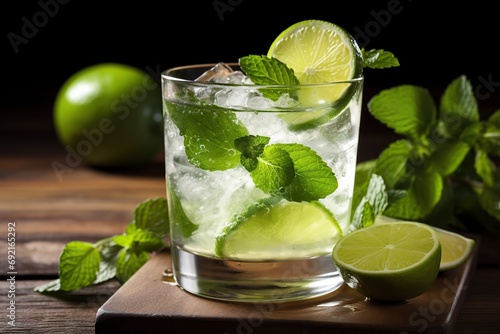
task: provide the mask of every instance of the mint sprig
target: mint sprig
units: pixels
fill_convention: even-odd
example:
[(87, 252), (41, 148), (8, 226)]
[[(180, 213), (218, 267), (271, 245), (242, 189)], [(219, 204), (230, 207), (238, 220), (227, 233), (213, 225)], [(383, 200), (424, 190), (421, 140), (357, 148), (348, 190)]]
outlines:
[[(500, 174), (494, 162), (500, 151), (500, 110), (496, 112), (487, 120), (481, 120), (471, 83), (465, 76), (459, 76), (447, 86), (438, 104), (424, 87), (409, 85), (402, 85), (382, 91), (368, 102), (368, 110), (376, 118), (402, 137), (383, 150), (377, 159), (358, 165), (357, 172), (357, 186), (366, 189), (370, 175), (374, 174), (382, 176), (388, 191), (404, 191), (406, 195), (384, 210), (383, 214), (397, 218), (422, 221), (432, 225), (448, 228), (458, 228), (469, 231), (485, 230), (490, 231), (500, 231), (500, 209), (497, 204), (500, 198)], [(360, 198), (357, 194), (356, 200), (360, 203)]]
[(138, 204), (134, 210), (131, 222), (124, 233), (100, 240), (95, 243), (79, 241), (72, 241), (66, 244), (59, 259), (59, 278), (43, 285), (33, 288), (37, 292), (49, 292), (78, 290), (91, 285), (101, 283), (116, 277), (121, 283), (126, 281), (149, 259), (152, 252), (158, 251), (166, 246), (164, 239), (169, 233), (169, 227), (167, 203), (165, 197), (147, 200)]

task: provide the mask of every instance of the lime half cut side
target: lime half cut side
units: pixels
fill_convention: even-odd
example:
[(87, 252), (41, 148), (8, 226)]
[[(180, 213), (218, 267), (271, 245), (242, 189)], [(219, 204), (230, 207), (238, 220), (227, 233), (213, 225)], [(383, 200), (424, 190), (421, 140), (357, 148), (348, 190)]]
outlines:
[(455, 269), (462, 265), (471, 255), (475, 244), (475, 240), (461, 235), (457, 233), (434, 227), (438, 235), (442, 248), (442, 254), (440, 267), (440, 271), (445, 271)]
[[(330, 118), (329, 113), (336, 113), (348, 104), (352, 95), (356, 91), (355, 84), (343, 83), (324, 85), (316, 85), (337, 82), (341, 82), (361, 77), (363, 67), (361, 51), (355, 39), (343, 28), (330, 22), (319, 20), (306, 20), (297, 23), (284, 30), (273, 42), (268, 52), (268, 57), (274, 57), (281, 61), (294, 70), (296, 76), (302, 85), (312, 85), (301, 89), (298, 93), (300, 103), (307, 106), (311, 106), (325, 103), (325, 109), (311, 112), (300, 112), (301, 115), (288, 114), (283, 116), (284, 120), (293, 127), (300, 129), (309, 127), (322, 122), (324, 117)], [(337, 102), (333, 106), (328, 103)]]
[(441, 253), (441, 245), (436, 231), (426, 224), (414, 222), (393, 222), (376, 224), (355, 231), (343, 237), (335, 246), (332, 254), (334, 262), (339, 270), (346, 284), (355, 289), (363, 295), (373, 300), (384, 301), (402, 301), (419, 296), (432, 286), (439, 272)]
[(268, 199), (251, 206), (242, 214), (233, 219), (216, 238), (216, 254), (221, 258), (241, 260), (258, 261), (289, 260), (324, 255), (330, 253), (333, 246), (340, 238), (342, 234), (339, 224), (328, 209), (318, 202), (290, 202), (283, 200)]
[[(466, 262), (472, 254), (475, 244), (475, 240), (454, 232), (431, 226), (436, 231), (440, 241), (442, 250), (441, 255), (440, 271), (445, 271), (455, 269), (457, 268)], [(402, 220), (382, 215), (376, 216), (375, 224), (382, 223), (391, 223), (400, 221)]]

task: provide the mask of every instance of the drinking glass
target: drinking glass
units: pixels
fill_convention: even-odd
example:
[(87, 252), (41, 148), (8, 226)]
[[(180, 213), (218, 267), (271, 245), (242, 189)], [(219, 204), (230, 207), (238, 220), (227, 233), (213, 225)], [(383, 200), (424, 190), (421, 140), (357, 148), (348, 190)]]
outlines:
[(302, 300), (327, 294), (337, 289), (343, 283), (331, 257), (333, 246), (349, 228), (355, 173), (362, 97), (363, 77), (341, 82), (301, 85), (255, 85), (243, 73), (237, 64), (219, 64), (194, 65), (172, 68), (162, 72), (162, 86), (164, 113), (166, 186), (169, 211), (171, 249), (174, 278), (180, 287), (193, 294), (215, 299), (243, 302), (276, 302)]

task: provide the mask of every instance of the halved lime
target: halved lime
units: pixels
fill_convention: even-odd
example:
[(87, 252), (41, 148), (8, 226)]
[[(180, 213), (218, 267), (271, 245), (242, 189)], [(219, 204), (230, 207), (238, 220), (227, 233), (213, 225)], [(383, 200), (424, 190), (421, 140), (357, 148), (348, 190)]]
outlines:
[(342, 232), (336, 220), (329, 211), (321, 204), (317, 202), (290, 202), (282, 200), (269, 199), (251, 206), (241, 215), (232, 220), (230, 224), (216, 237), (216, 253), (219, 257), (243, 260), (257, 260), (261, 261), (274, 260), (285, 260), (324, 255), (330, 252), (334, 244), (341, 237)]
[(440, 267), (440, 271), (445, 271), (454, 269), (460, 266), (471, 256), (475, 243), (474, 239), (468, 238), (457, 233), (434, 227), (438, 235), (442, 248), (442, 254)]
[[(440, 241), (442, 250), (441, 253), (440, 271), (445, 271), (454, 269), (462, 265), (471, 255), (475, 244), (475, 240), (454, 232), (431, 226), (437, 233)], [(395, 222), (401, 221), (401, 220), (381, 215), (376, 217), (375, 222), (376, 224), (380, 223)]]
[(441, 245), (436, 231), (428, 225), (421, 223), (399, 221), (401, 222), (383, 223), (376, 224), (355, 231), (341, 238), (334, 248), (332, 254), (334, 262), (339, 270), (346, 284), (355, 289), (368, 298), (381, 301), (402, 301), (419, 296), (432, 286), (439, 272), (441, 253)]
[[(305, 20), (292, 25), (281, 33), (272, 44), (267, 55), (278, 59), (294, 70), (296, 76), (301, 84), (320, 84), (350, 80), (361, 76), (363, 67), (362, 56), (359, 46), (353, 37), (341, 27), (330, 22), (319, 20)], [(342, 83), (344, 84), (310, 86), (298, 92), (299, 100), (303, 105), (315, 105), (343, 100), (338, 107), (329, 107), (311, 112), (300, 112), (295, 115), (291, 113), (282, 117), (289, 124), (300, 127), (321, 123), (320, 119), (332, 112), (337, 113), (340, 108), (349, 102), (350, 96), (345, 91), (356, 91), (348, 88), (354, 84)]]

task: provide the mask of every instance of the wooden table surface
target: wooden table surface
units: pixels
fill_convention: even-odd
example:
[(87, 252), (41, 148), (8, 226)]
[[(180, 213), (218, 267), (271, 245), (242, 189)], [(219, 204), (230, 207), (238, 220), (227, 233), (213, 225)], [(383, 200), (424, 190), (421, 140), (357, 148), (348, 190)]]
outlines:
[[(63, 174), (57, 174), (53, 168), (54, 162), (65, 163), (66, 153), (56, 140), (49, 117), (34, 117), (28, 119), (19, 117), (8, 124), (0, 124), (0, 282), (0, 333), (94, 333), (96, 313), (100, 306), (118, 290), (119, 284), (115, 281), (58, 296), (45, 295), (32, 291), (35, 287), (57, 278), (59, 254), (66, 243), (73, 240), (79, 240), (93, 242), (104, 237), (121, 233), (129, 222), (133, 209), (142, 200), (165, 195), (164, 167), (161, 157), (149, 165), (133, 169), (117, 171), (107, 171), (90, 168), (84, 164), (78, 164)], [(500, 269), (499, 236), (480, 235), (480, 249), (477, 268), (472, 278), (454, 333), (500, 333)], [(360, 140), (360, 153), (367, 156), (377, 150), (385, 139), (382, 135), (374, 136), (364, 132)], [(8, 226), (15, 227), (15, 268), (9, 270), (7, 260), (7, 248)], [(15, 326), (9, 325), (9, 315), (15, 315)], [(14, 312), (8, 308), (13, 301), (15, 306)], [(13, 109), (12, 113), (20, 112)]]

